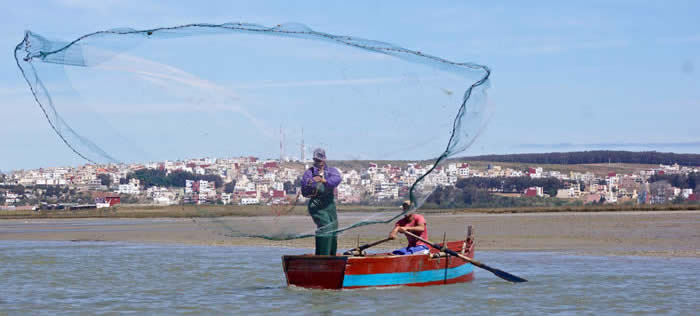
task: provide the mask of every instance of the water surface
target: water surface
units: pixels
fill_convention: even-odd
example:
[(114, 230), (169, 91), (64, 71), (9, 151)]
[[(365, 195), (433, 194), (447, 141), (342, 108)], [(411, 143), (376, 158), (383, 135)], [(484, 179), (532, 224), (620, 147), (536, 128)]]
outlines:
[(476, 279), (470, 283), (419, 288), (406, 287), (336, 291), (310, 290), (286, 287), (281, 267), (281, 254), (301, 254), (310, 250), (272, 247), (223, 247), (91, 242), (0, 241), (0, 313), (21, 314), (109, 314), (123, 313), (150, 314), (261, 314), (298, 315), (312, 314), (343, 315), (375, 313), (442, 314), (460, 313), (481, 315), (506, 314), (555, 314), (568, 315), (591, 314), (696, 314), (700, 309), (699, 298), (700, 260), (689, 258), (604, 257), (575, 255), (566, 253), (521, 252), (477, 252), (478, 260), (531, 280), (522, 284), (509, 284), (482, 270), (476, 269)]

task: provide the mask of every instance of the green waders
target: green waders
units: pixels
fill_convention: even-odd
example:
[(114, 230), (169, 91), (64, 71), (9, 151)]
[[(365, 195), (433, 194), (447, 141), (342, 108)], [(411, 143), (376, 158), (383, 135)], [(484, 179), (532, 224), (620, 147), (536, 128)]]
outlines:
[(338, 225), (336, 207), (332, 190), (327, 191), (323, 183), (318, 183), (316, 187), (318, 195), (311, 198), (308, 204), (308, 211), (317, 227), (315, 239), (315, 255), (336, 255), (337, 247), (337, 236), (333, 231), (338, 230)]

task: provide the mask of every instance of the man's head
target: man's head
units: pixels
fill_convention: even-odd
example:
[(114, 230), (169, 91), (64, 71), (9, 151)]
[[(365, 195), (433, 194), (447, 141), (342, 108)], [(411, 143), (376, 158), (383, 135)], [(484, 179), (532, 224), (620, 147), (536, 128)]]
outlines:
[[(409, 211), (411, 206), (411, 201), (409, 200), (407, 200), (403, 202), (402, 207), (403, 212), (407, 212)], [(414, 213), (406, 213), (405, 216), (406, 218), (410, 218), (413, 214)]]
[(313, 154), (314, 166), (319, 167), (323, 167), (325, 164), (326, 158), (326, 154), (324, 149), (320, 148), (316, 148), (313, 152)]

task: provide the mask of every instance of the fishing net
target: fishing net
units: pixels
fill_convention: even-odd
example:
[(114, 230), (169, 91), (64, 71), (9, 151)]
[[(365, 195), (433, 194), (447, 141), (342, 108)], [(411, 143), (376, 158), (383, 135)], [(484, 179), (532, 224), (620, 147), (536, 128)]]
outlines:
[[(419, 208), (436, 187), (454, 182), (456, 175), (444, 166), (445, 160), (466, 150), (479, 136), (489, 116), (489, 108), (484, 98), (490, 71), (485, 65), (457, 62), (383, 42), (320, 32), (299, 24), (287, 24), (271, 27), (241, 23), (193, 24), (144, 30), (116, 29), (86, 34), (71, 41), (52, 40), (29, 31), (15, 49), (15, 59), (50, 127), (72, 152), (89, 163), (121, 165), (154, 162), (181, 160), (197, 157), (234, 157), (213, 161), (206, 173), (213, 172), (228, 180), (245, 178), (254, 190), (269, 190), (284, 179), (298, 177), (308, 168), (311, 148), (324, 147), (332, 168), (336, 161), (343, 177), (342, 188), (360, 197), (364, 202), (392, 205), (377, 209), (355, 222), (342, 223), (333, 233), (340, 233), (356, 227), (393, 221), (405, 213), (398, 207), (405, 198), (414, 202), (411, 211)], [(256, 219), (225, 224), (228, 236), (252, 236), (273, 239), (289, 239), (313, 236), (316, 231), (308, 218), (300, 225), (289, 225), (283, 216), (295, 205), (304, 206), (305, 199), (290, 193), (266, 211), (272, 219)], [(262, 170), (261, 161), (283, 160), (274, 173)], [(239, 157), (258, 156), (258, 164), (244, 164)], [(374, 160), (384, 162), (373, 169), (368, 166)], [(268, 224), (255, 225), (256, 220)]]

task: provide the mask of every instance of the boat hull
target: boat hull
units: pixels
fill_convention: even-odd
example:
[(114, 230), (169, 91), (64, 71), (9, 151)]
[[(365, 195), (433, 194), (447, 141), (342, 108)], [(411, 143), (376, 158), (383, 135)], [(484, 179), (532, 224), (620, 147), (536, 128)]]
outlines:
[[(311, 255), (283, 256), (283, 267), (288, 285), (307, 288), (328, 289), (349, 289), (371, 287), (409, 286), (425, 286), (466, 282), (473, 280), (474, 276), (473, 266), (461, 259), (450, 256), (443, 256), (437, 257), (434, 252), (430, 255), (426, 254), (398, 256), (389, 254), (362, 256), (319, 256)], [(448, 243), (448, 248), (460, 252), (463, 242)], [(471, 242), (464, 254), (473, 258), (474, 250)]]

